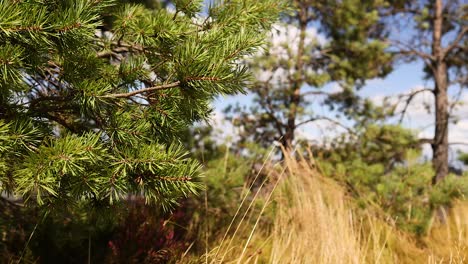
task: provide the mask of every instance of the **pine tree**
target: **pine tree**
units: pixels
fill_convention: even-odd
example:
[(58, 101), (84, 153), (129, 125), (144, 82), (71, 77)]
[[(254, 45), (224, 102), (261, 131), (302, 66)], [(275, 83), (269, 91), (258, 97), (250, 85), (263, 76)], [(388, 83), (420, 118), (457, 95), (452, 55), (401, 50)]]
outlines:
[(434, 110), (435, 120), (434, 125), (435, 129), (433, 139), (421, 139), (421, 143), (430, 143), (433, 151), (433, 165), (435, 172), (433, 182), (437, 183), (448, 175), (449, 169), (449, 122), (456, 119), (451, 112), (458, 102), (456, 97), (450, 102), (449, 88), (460, 88), (459, 95), (468, 84), (468, 69), (467, 65), (468, 45), (468, 5), (462, 1), (452, 1), (433, 0), (429, 1), (389, 1), (388, 5), (380, 10), (380, 16), (386, 23), (387, 28), (393, 29), (386, 40), (391, 46), (391, 52), (396, 55), (397, 62), (420, 61), (424, 62), (424, 70), (427, 79), (431, 81), (433, 85), (413, 92), (407, 96), (406, 104), (401, 114), (403, 118), (406, 113), (408, 105), (417, 94), (424, 92), (428, 92), (434, 95)]
[(204, 10), (202, 0), (177, 0), (163, 8), (162, 4), (148, 6), (133, 4), (120, 4), (107, 0), (56, 0), (46, 1), (24, 0), (0, 0), (0, 191), (43, 205), (72, 204), (78, 201), (89, 200), (101, 203), (112, 203), (130, 194), (143, 195), (148, 202), (155, 202), (166, 208), (174, 205), (180, 197), (195, 193), (199, 190), (200, 165), (196, 160), (190, 159), (179, 141), (179, 134), (195, 121), (206, 120), (211, 112), (210, 102), (216, 95), (237, 93), (244, 88), (249, 76), (245, 67), (238, 62), (262, 44), (265, 33), (281, 8), (280, 4), (273, 0), (260, 1), (242, 0), (222, 1)]
[[(348, 117), (355, 114), (355, 109), (370, 106), (370, 101), (365, 102), (358, 98), (355, 92), (356, 88), (362, 87), (366, 80), (385, 76), (390, 70), (391, 55), (383, 53), (387, 45), (380, 38), (378, 15), (373, 10), (380, 5), (374, 1), (347, 0), (343, 1), (323, 1), (295, 0), (291, 2), (292, 10), (289, 15), (284, 16), (281, 26), (287, 32), (298, 31), (294, 39), (285, 38), (281, 43), (270, 44), (265, 52), (251, 61), (252, 68), (259, 78), (251, 90), (254, 95), (254, 105), (248, 109), (232, 108), (226, 110), (236, 125), (241, 126), (244, 133), (241, 138), (255, 137), (255, 141), (268, 145), (275, 139), (288, 149), (293, 146), (297, 129), (312, 122), (323, 120), (340, 125), (334, 117), (313, 112), (310, 107), (318, 98), (332, 106), (339, 106)], [(323, 90), (324, 85), (336, 82), (344, 89), (338, 92), (328, 92)], [(311, 35), (311, 29), (316, 29), (321, 36)]]

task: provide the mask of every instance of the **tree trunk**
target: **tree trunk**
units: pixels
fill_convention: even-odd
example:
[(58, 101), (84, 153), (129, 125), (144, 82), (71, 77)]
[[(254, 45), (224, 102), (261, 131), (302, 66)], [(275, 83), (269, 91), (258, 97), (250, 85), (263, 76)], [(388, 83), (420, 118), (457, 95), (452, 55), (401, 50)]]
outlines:
[(435, 101), (435, 127), (434, 140), (432, 145), (433, 153), (433, 158), (432, 160), (435, 173), (433, 180), (434, 185), (448, 175), (448, 129), (449, 109), (447, 92), (448, 88), (448, 76), (447, 67), (442, 49), (441, 42), (443, 17), (442, 13), (443, 9), (443, 5), (442, 0), (436, 0), (435, 3), (434, 25), (432, 49), (433, 62), (432, 69), (435, 85), (434, 89)]
[(291, 149), (295, 135), (297, 113), (297, 109), (299, 106), (301, 98), (300, 92), (304, 77), (303, 68), (304, 61), (303, 60), (305, 40), (306, 33), (308, 20), (307, 7), (300, 6), (300, 8), (298, 15), (300, 32), (296, 61), (294, 76), (290, 84), (291, 88), (291, 93), (289, 101), (289, 110), (287, 120), (286, 130), (282, 141), (283, 145), (286, 149)]
[(434, 76), (436, 85), (435, 90), (435, 102), (436, 100), (435, 109), (435, 128), (434, 141), (432, 146), (433, 152), (433, 165), (436, 174), (433, 180), (434, 184), (438, 182), (448, 175), (448, 123), (449, 115), (448, 111), (447, 80), (446, 64), (443, 63), (437, 67), (437, 74)]

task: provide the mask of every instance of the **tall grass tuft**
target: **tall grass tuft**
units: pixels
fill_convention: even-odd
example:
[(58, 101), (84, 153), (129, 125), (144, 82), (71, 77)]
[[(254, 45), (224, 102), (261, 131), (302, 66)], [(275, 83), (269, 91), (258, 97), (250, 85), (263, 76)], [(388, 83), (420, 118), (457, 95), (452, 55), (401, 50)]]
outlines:
[(322, 263), (326, 264), (355, 263), (362, 263), (364, 259), (364, 253), (360, 245), (359, 235), (355, 230), (352, 210), (349, 209), (348, 200), (342, 187), (330, 179), (323, 176), (305, 160), (296, 160), (290, 156), (285, 158), (286, 175), (273, 196), (273, 201), (276, 205), (275, 217), (271, 235), (271, 249), (268, 258), (268, 263)]

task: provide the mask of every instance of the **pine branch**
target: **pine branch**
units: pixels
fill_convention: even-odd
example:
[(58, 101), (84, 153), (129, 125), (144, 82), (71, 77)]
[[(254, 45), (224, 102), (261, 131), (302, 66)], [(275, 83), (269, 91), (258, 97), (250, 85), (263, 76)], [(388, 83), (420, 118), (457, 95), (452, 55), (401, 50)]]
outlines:
[[(180, 86), (181, 82), (177, 81), (172, 83), (156, 86), (145, 88), (126, 93), (112, 94), (110, 94), (102, 96), (97, 96), (100, 98), (127, 98), (140, 94), (147, 92), (166, 90)], [(187, 81), (220, 81), (221, 79), (217, 77), (188, 77), (184, 79)]]
[(142, 93), (156, 91), (164, 90), (174, 88), (179, 86), (181, 81), (177, 81), (172, 83), (158, 86), (151, 87), (145, 88), (130, 92), (126, 93), (110, 94), (102, 96), (97, 96), (100, 98), (128, 98)]

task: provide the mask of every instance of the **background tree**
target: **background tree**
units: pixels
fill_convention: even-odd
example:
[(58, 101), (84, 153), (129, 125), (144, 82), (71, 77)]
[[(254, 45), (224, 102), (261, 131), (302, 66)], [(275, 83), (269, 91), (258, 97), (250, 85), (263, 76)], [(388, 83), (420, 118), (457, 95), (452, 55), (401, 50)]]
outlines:
[(381, 10), (382, 19), (390, 30), (388, 41), (391, 45), (391, 52), (396, 54), (397, 62), (405, 62), (418, 60), (424, 62), (424, 70), (427, 79), (432, 81), (433, 86), (415, 91), (408, 95), (402, 114), (405, 115), (408, 105), (417, 94), (428, 91), (434, 95), (434, 105), (435, 123), (434, 138), (422, 140), (431, 144), (433, 152), (433, 166), (435, 170), (433, 181), (435, 183), (446, 177), (449, 171), (449, 162), (448, 158), (449, 148), (449, 122), (456, 120), (451, 111), (458, 102), (457, 95), (453, 100), (449, 100), (450, 95), (449, 88), (457, 88), (462, 89), (467, 87), (468, 83), (467, 59), (468, 49), (467, 43), (468, 39), (468, 5), (462, 1), (453, 1), (434, 0), (430, 1), (390, 1), (388, 7)]
[[(320, 1), (296, 0), (291, 3), (292, 11), (283, 17), (283, 24), (277, 25), (281, 34), (273, 34), (271, 42), (264, 53), (249, 62), (258, 77), (251, 90), (254, 95), (254, 105), (248, 109), (231, 108), (226, 111), (233, 113), (230, 117), (234, 120), (234, 124), (242, 126), (245, 137), (253, 136), (257, 141), (267, 145), (276, 140), (280, 141), (284, 147), (290, 148), (294, 142), (296, 129), (313, 121), (325, 120), (334, 124), (339, 124), (333, 117), (313, 112), (310, 108), (313, 101), (326, 101), (330, 104), (340, 103), (345, 114), (352, 115), (354, 107), (363, 102), (355, 95), (354, 88), (362, 86), (367, 79), (384, 76), (389, 72), (391, 55), (383, 52), (387, 45), (379, 39), (384, 33), (379, 31), (380, 25), (376, 9), (380, 3), (373, 1)], [(344, 90), (337, 92), (323, 91), (324, 85), (337, 82)]]
[[(257, 71), (258, 80), (253, 90), (255, 105), (249, 109), (234, 109), (245, 113), (230, 116), (241, 124), (245, 136), (253, 136), (258, 141), (267, 144), (273, 140), (280, 140), (283, 145), (290, 146), (294, 139), (296, 129), (311, 122), (322, 120), (340, 125), (332, 116), (315, 113), (310, 110), (311, 101), (323, 101), (334, 109), (355, 120), (365, 121), (377, 108), (368, 101), (358, 97), (353, 88), (360, 88), (367, 79), (385, 76), (397, 64), (418, 61), (424, 62), (424, 71), (428, 80), (432, 80), (434, 85), (399, 97), (406, 106), (395, 108), (379, 109), (378, 115), (383, 114), (388, 116), (394, 114), (404, 116), (413, 98), (424, 91), (434, 94), (435, 130), (433, 139), (422, 139), (420, 143), (430, 143), (433, 151), (433, 165), (435, 169), (434, 183), (445, 177), (449, 170), (448, 153), (449, 149), (448, 134), (449, 121), (458, 120), (450, 113), (456, 106), (462, 89), (467, 86), (466, 47), (468, 26), (466, 22), (467, 6), (463, 1), (348, 1), (293, 1), (293, 12), (282, 21), (292, 26), (287, 27), (286, 32), (298, 31), (296, 40), (288, 39), (267, 48), (267, 52), (251, 63)], [(343, 91), (330, 93), (321, 89), (326, 83), (337, 82)], [(322, 41), (307, 36), (310, 27), (317, 28), (323, 37)], [(449, 87), (459, 88), (460, 92), (449, 92)], [(455, 95), (454, 100), (449, 100), (450, 95)]]
[(178, 134), (195, 121), (206, 120), (211, 110), (209, 103), (215, 95), (236, 93), (244, 88), (248, 74), (238, 61), (262, 43), (264, 32), (274, 19), (280, 6), (276, 1), (230, 1), (220, 3), (210, 8), (206, 17), (201, 17), (202, 1), (183, 0), (172, 3), (174, 11), (156, 6), (151, 10), (142, 5), (128, 4), (113, 6), (111, 1), (78, 0), (68, 1), (19, 1), (1, 0), (0, 6), (0, 188), (2, 192), (22, 196), (25, 200), (47, 205), (70, 205), (78, 201), (87, 200), (99, 203), (111, 203), (131, 193), (143, 195), (146, 199), (167, 208), (177, 202), (178, 197), (197, 192), (200, 163), (190, 158), (178, 142)]

